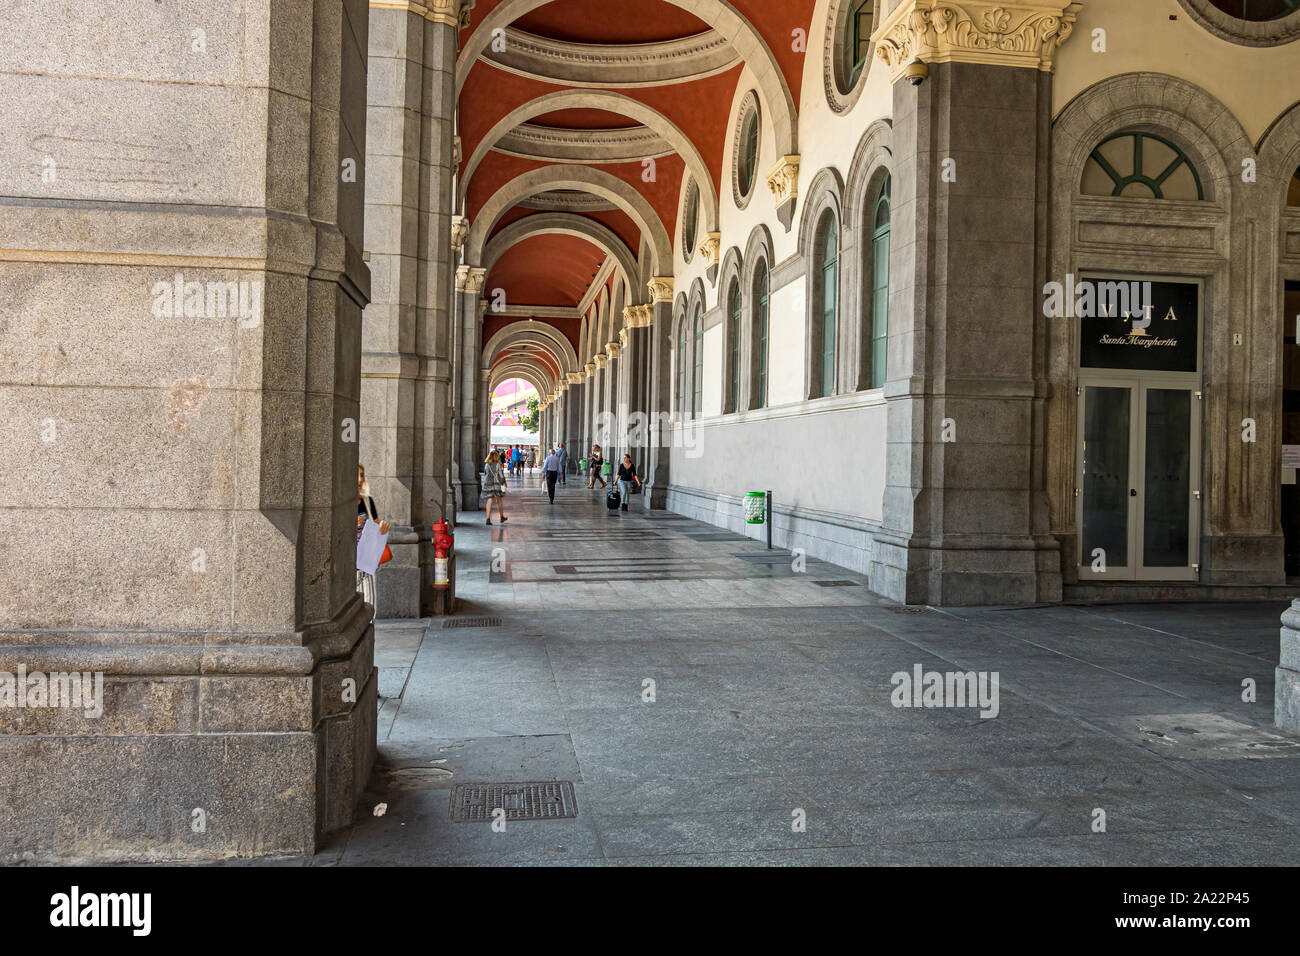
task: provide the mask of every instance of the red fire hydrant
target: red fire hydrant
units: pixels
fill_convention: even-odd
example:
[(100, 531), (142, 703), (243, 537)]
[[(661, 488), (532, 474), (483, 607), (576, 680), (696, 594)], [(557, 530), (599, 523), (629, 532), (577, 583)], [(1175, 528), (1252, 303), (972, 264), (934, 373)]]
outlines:
[(442, 588), (449, 587), (450, 583), (448, 570), (449, 566), (449, 553), (454, 544), (454, 537), (446, 520), (441, 518), (432, 526), (435, 555), (435, 572), (434, 587)]

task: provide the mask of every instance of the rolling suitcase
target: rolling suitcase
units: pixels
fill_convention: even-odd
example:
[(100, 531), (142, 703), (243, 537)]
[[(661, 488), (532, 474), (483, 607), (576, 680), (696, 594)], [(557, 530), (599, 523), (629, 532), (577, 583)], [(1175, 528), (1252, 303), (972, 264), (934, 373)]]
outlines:
[(621, 493), (617, 490), (611, 490), (606, 497), (607, 509), (611, 511), (618, 510), (621, 504)]

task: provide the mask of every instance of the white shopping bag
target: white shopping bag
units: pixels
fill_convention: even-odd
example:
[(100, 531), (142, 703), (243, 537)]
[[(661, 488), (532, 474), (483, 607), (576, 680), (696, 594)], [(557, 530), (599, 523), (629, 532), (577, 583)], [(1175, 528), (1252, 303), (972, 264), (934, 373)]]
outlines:
[(380, 533), (378, 524), (374, 521), (367, 518), (361, 534), (361, 538), (357, 545), (357, 570), (373, 575), (376, 571), (386, 545), (388, 535)]

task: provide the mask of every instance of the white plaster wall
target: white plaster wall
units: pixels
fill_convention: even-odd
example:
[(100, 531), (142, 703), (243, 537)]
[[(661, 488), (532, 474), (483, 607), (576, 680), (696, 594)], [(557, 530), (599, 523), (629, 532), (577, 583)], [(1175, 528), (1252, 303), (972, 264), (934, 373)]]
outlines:
[(768, 377), (768, 407), (774, 407), (800, 401), (804, 393), (805, 335), (806, 319), (805, 298), (806, 276), (801, 277), (772, 293), (770, 299)]
[(719, 494), (736, 496), (752, 490), (772, 490), (777, 504), (877, 520), (881, 520), (885, 469), (885, 404), (879, 397), (869, 401), (855, 397), (856, 404), (805, 403), (776, 412), (749, 413), (738, 423), (735, 416), (703, 421), (694, 436), (695, 452), (681, 447), (673, 451), (673, 484)]
[(704, 375), (702, 395), (703, 416), (708, 417), (720, 415), (722, 410), (722, 376), (717, 370), (722, 369), (723, 343), (723, 324), (718, 324), (703, 332)]

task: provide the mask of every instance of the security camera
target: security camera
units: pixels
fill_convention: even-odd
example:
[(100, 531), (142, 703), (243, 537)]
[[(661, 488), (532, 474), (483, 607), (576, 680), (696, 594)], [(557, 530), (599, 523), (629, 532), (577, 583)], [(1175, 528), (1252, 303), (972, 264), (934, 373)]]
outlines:
[(928, 77), (928, 67), (926, 63), (919, 59), (914, 59), (906, 68), (904, 74), (910, 84), (915, 87), (921, 85), (924, 80)]

